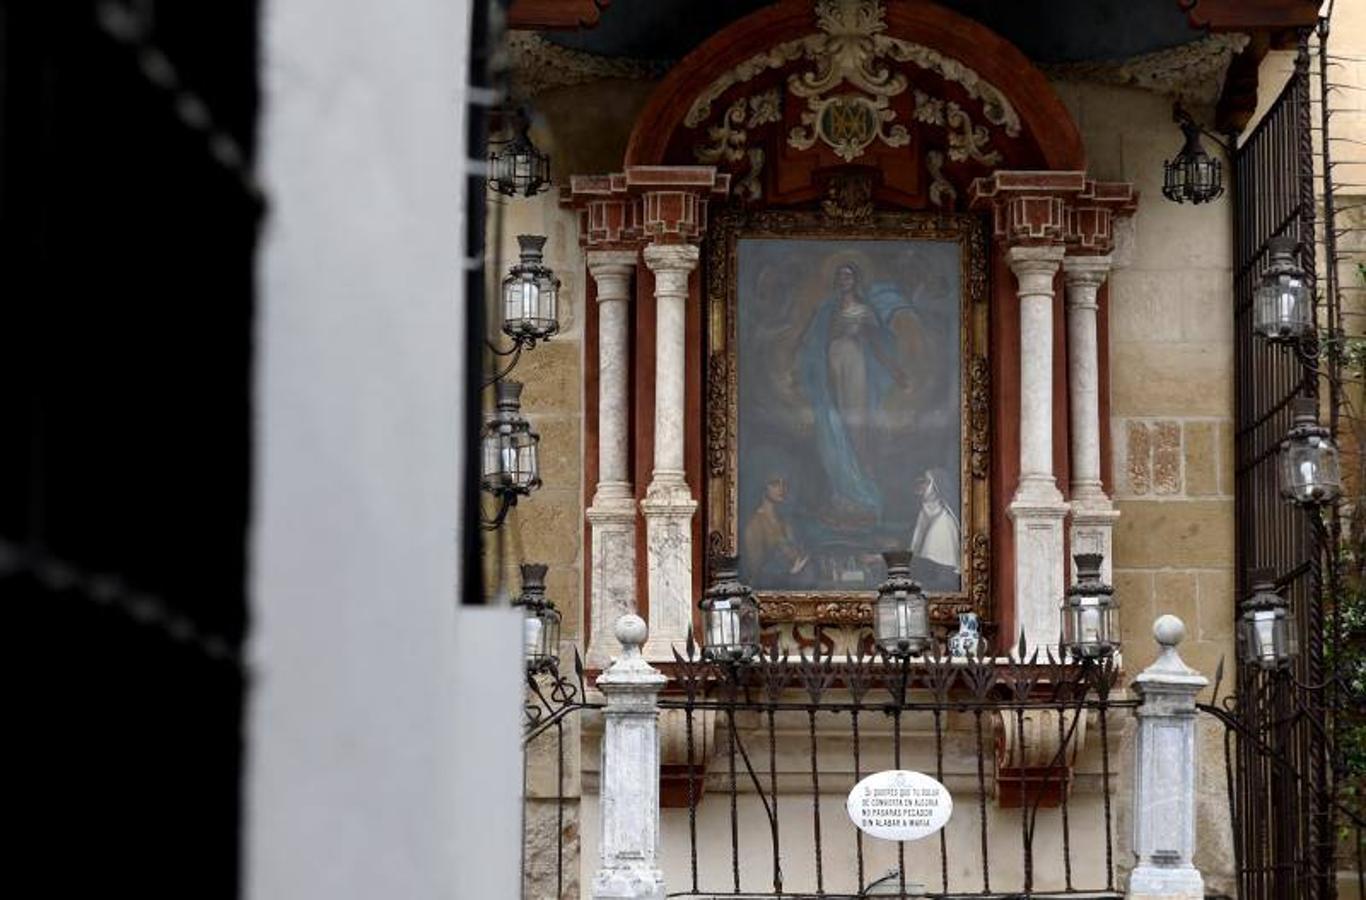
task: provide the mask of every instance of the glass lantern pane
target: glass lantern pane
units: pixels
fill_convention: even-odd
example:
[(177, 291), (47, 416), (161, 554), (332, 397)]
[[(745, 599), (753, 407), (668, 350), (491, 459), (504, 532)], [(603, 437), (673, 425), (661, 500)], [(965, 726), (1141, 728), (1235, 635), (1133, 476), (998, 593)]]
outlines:
[(513, 275), (505, 282), (504, 299), (504, 321), (515, 328), (532, 315), (531, 311), (535, 309), (538, 288), (535, 282)]
[(524, 649), (529, 661), (533, 661), (540, 652), (542, 645), (542, 637), (543, 625), (534, 608), (528, 608), (524, 620)]
[(739, 630), (740, 642), (749, 647), (757, 647), (760, 637), (760, 627), (757, 603), (750, 601), (743, 604), (740, 617)]
[(511, 155), (506, 153), (500, 153), (495, 159), (495, 176), (498, 181), (510, 184), (515, 176), (515, 163)]
[(536, 483), (538, 476), (538, 448), (536, 442), (528, 442), (518, 446), (512, 459), (513, 464), (510, 469), (513, 483), (519, 488), (525, 490), (529, 489)]
[(558, 660), (560, 614), (555, 609), (545, 609), (542, 624), (542, 631), (539, 652), (547, 663)]
[(1328, 502), (1336, 498), (1340, 489), (1340, 480), (1336, 448), (1329, 442), (1321, 438), (1314, 437), (1307, 440), (1292, 440), (1281, 450), (1281, 492), (1285, 498), (1300, 503), (1319, 503)]
[(875, 605), (875, 628), (877, 641), (885, 647), (894, 647), (898, 636), (897, 625), (897, 607), (895, 601), (880, 599)]
[(558, 283), (552, 275), (545, 275), (538, 279), (537, 288), (537, 299), (532, 307), (534, 316), (544, 328), (557, 323), (557, 295)]
[(505, 435), (494, 433), (486, 433), (483, 439), (481, 475), (484, 483), (487, 487), (496, 487), (506, 482), (506, 474), (513, 468), (509, 465), (510, 460), (506, 452)]
[(706, 630), (706, 645), (720, 652), (727, 652), (727, 648), (739, 643), (740, 627), (738, 612), (729, 600), (720, 599), (714, 601), (707, 610), (704, 616), (704, 623)]

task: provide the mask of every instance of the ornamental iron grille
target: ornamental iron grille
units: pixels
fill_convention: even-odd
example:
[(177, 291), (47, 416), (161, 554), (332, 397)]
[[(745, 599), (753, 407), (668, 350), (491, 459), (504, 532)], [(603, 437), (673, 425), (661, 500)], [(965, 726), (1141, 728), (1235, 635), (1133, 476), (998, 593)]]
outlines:
[[(1341, 331), (1332, 284), (1325, 299), (1316, 280), (1316, 235), (1315, 128), (1327, 129), (1328, 65), (1325, 19), (1314, 44), (1310, 31), (1301, 33), (1295, 67), (1284, 89), (1232, 156), (1235, 250), (1234, 310), (1236, 385), (1235, 438), (1235, 496), (1238, 599), (1250, 596), (1249, 571), (1270, 567), (1296, 621), (1301, 646), (1292, 666), (1280, 671), (1262, 669), (1249, 659), (1238, 659), (1231, 695), (1201, 708), (1224, 723), (1238, 893), (1245, 900), (1293, 897), (1315, 900), (1338, 897), (1338, 872), (1356, 867), (1358, 889), (1362, 870), (1361, 817), (1338, 797), (1343, 766), (1333, 743), (1342, 695), (1332, 647), (1336, 629), (1333, 600), (1341, 561), (1337, 509), (1305, 509), (1285, 503), (1278, 493), (1278, 448), (1291, 426), (1297, 397), (1321, 397), (1321, 408), (1335, 409), (1340, 404), (1332, 344)], [(1270, 262), (1270, 244), (1278, 237), (1293, 238), (1298, 245), (1298, 262), (1319, 300), (1314, 335), (1288, 345), (1271, 343), (1254, 334), (1253, 294)], [(1324, 241), (1326, 268), (1337, 267), (1332, 239)], [(1331, 165), (1321, 169), (1325, 196), (1332, 198)], [(1332, 238), (1331, 201), (1324, 236)]]
[[(819, 632), (813, 645), (793, 653), (768, 644), (750, 664), (707, 660), (691, 639), (675, 655), (672, 686), (658, 700), (663, 722), (673, 719), (676, 760), (665, 759), (665, 804), (678, 828), (685, 813), (690, 857), (682, 883), (670, 883), (670, 897), (815, 897), (845, 900), (873, 896), (910, 898), (1123, 897), (1117, 882), (1116, 817), (1110, 801), (1117, 774), (1111, 744), (1138, 701), (1115, 690), (1118, 671), (1111, 660), (1066, 663), (1021, 641), (1008, 658), (947, 657), (937, 647), (924, 656), (898, 658), (875, 652), (868, 632), (855, 654), (835, 654)], [(948, 786), (957, 800), (949, 827), (914, 842), (867, 839), (846, 814), (843, 796), (866, 776), (886, 768), (917, 770)]]

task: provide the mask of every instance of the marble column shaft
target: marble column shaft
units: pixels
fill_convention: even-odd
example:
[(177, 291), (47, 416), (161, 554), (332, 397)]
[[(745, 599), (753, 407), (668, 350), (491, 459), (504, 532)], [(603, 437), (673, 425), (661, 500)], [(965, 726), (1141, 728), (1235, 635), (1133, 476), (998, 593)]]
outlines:
[(1017, 631), (1023, 631), (1030, 646), (1057, 645), (1060, 631), (1059, 608), (1063, 594), (1065, 573), (1063, 527), (1069, 508), (1057, 486), (1053, 469), (1053, 417), (1054, 279), (1064, 256), (1064, 247), (1057, 245), (1017, 246), (1007, 250), (1007, 260), (1018, 281), (1021, 345), (1020, 480), (1009, 508), (1015, 532), (1015, 602)]
[(1067, 256), (1063, 263), (1066, 293), (1071, 454), (1071, 546), (1074, 553), (1097, 552), (1104, 556), (1102, 578), (1112, 583), (1112, 530), (1118, 514), (1104, 490), (1101, 475), (1100, 369), (1097, 331), (1098, 292), (1111, 270), (1111, 257), (1102, 255)]
[(592, 611), (589, 634), (588, 665), (604, 668), (618, 649), (611, 635), (613, 623), (623, 614), (635, 611), (635, 531), (636, 509), (627, 456), (630, 413), (628, 404), (629, 352), (628, 312), (638, 255), (635, 251), (592, 250), (587, 253), (587, 267), (597, 286), (599, 375), (598, 384), (598, 483), (587, 515), (591, 528), (590, 594)]
[(686, 415), (686, 310), (689, 276), (699, 260), (699, 247), (688, 244), (651, 244), (644, 249), (644, 257), (655, 278), (656, 318), (655, 349), (654, 469), (641, 509), (646, 521), (647, 580), (649, 595), (649, 640), (644, 653), (651, 660), (672, 660), (672, 646), (682, 646), (691, 625), (692, 595), (692, 541), (691, 520), (698, 506), (685, 479), (684, 458)]

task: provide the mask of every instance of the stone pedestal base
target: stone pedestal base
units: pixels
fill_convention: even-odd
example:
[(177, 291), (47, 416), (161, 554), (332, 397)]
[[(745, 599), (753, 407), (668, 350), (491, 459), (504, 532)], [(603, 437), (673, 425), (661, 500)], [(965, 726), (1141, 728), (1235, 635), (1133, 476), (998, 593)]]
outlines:
[(1192, 866), (1164, 867), (1140, 865), (1131, 874), (1126, 895), (1127, 900), (1204, 900), (1205, 895), (1203, 879), (1199, 871)]
[[(1108, 499), (1102, 497), (1092, 501), (1074, 499), (1071, 506), (1070, 545), (1072, 554), (1085, 553), (1100, 553), (1103, 557), (1101, 576), (1105, 583), (1113, 585), (1113, 542), (1112, 537), (1114, 525), (1120, 516), (1120, 512), (1112, 508)], [(1069, 560), (1068, 567), (1072, 580), (1076, 580), (1075, 563)]]
[(635, 612), (635, 526), (637, 508), (628, 483), (605, 483), (600, 485), (586, 516), (590, 524), (590, 581), (591, 615), (587, 663), (590, 668), (604, 669), (621, 650), (613, 635), (614, 624), (623, 614)]
[(1014, 647), (1022, 630), (1030, 648), (1053, 647), (1056, 654), (1060, 636), (1060, 607), (1065, 587), (1064, 524), (1070, 508), (1050, 481), (1045, 485), (1022, 484), (1008, 511), (1014, 525), (1015, 549), (1016, 634), (1003, 637), (1007, 647)]
[(642, 867), (614, 869), (606, 872), (601, 871), (595, 876), (592, 886), (592, 900), (665, 900), (665, 888), (662, 873), (657, 869), (647, 869)]
[(649, 603), (649, 636), (643, 652), (646, 660), (672, 662), (675, 645), (682, 652), (692, 621), (692, 545), (691, 522), (698, 504), (690, 496), (686, 484), (652, 484), (640, 506), (646, 521), (647, 576)]

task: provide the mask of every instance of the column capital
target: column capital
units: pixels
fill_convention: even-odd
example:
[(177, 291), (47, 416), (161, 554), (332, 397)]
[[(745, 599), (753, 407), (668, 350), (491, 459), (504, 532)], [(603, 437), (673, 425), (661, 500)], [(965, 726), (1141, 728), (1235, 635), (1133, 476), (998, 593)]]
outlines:
[(632, 297), (631, 280), (640, 257), (636, 250), (590, 250), (586, 252), (586, 265), (597, 286), (596, 300), (600, 304), (611, 301), (630, 301)]
[(1074, 254), (1069, 253), (1063, 260), (1064, 281), (1067, 289), (1066, 302), (1069, 309), (1094, 309), (1098, 307), (1097, 293), (1099, 288), (1106, 280), (1112, 268), (1112, 261), (1110, 255)]
[(1065, 249), (1062, 244), (1046, 244), (1042, 245), (1016, 245), (1006, 249), (1006, 260), (1019, 282), (1021, 295), (1044, 294), (1051, 294), (1053, 290), (1053, 279), (1063, 261)]
[(588, 249), (585, 254), (586, 264), (590, 271), (596, 275), (596, 270), (616, 267), (635, 268), (639, 261), (639, 253), (633, 249)]
[(1111, 270), (1113, 261), (1110, 255), (1082, 254), (1068, 253), (1063, 260), (1063, 268), (1066, 275), (1068, 284), (1077, 283), (1085, 284), (1094, 281), (1097, 285), (1103, 282)]
[(651, 243), (644, 248), (643, 255), (647, 266), (658, 275), (665, 272), (679, 272), (690, 273), (697, 265), (700, 258), (700, 249), (696, 244), (680, 243)]
[(1006, 249), (1006, 258), (1013, 271), (1045, 271), (1056, 272), (1065, 257), (1065, 247), (1060, 243), (1036, 245), (1015, 245)]

